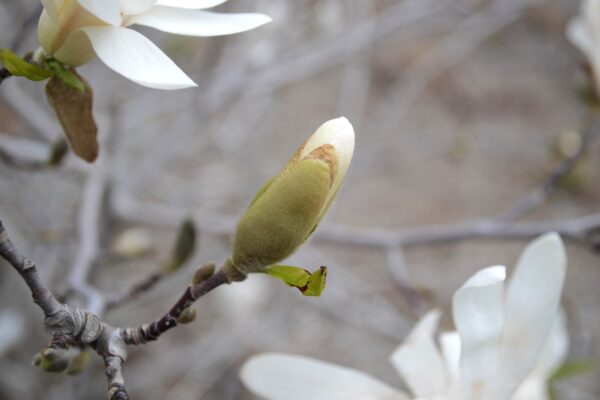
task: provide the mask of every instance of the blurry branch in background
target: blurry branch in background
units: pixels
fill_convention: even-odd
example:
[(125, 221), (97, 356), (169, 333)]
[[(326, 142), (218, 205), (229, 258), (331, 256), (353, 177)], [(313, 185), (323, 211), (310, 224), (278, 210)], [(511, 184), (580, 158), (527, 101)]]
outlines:
[[(572, 218), (553, 220), (517, 222), (523, 215), (544, 204), (559, 187), (562, 180), (577, 164), (598, 134), (599, 124), (596, 117), (589, 120), (583, 130), (582, 140), (578, 150), (557, 164), (542, 183), (508, 209), (503, 216), (436, 226), (421, 227), (396, 230), (390, 230), (368, 227), (358, 227), (335, 224), (323, 224), (314, 235), (315, 239), (341, 244), (379, 247), (385, 249), (391, 275), (405, 298), (415, 316), (421, 315), (426, 308), (426, 302), (419, 293), (410, 283), (410, 277), (402, 255), (403, 247), (415, 246), (482, 238), (506, 239), (531, 238), (549, 231), (555, 231), (565, 238), (593, 249), (600, 249), (600, 213)], [(189, 209), (172, 205), (141, 202), (130, 195), (127, 190), (116, 186), (111, 193), (111, 207), (121, 219), (142, 223), (167, 226), (173, 226), (173, 221), (180, 221), (187, 215), (192, 215), (198, 229), (202, 232), (220, 235), (229, 235), (234, 232), (237, 219), (232, 216), (195, 212)], [(507, 219), (504, 215), (511, 215), (511, 219)]]
[[(41, 3), (37, 3), (34, 8), (30, 11), (25, 19), (20, 26), (16, 31), (11, 42), (10, 48), (16, 51), (20, 49), (23, 43), (31, 32), (35, 30), (31, 28), (37, 24), (40, 15), (42, 11), (43, 7)], [(12, 74), (5, 68), (0, 68), (0, 86), (4, 80), (12, 76)]]
[(38, 21), (43, 9), (41, 2), (35, 4), (33, 8), (28, 12), (27, 16), (20, 25), (21, 26), (17, 29), (11, 42), (10, 48), (16, 51), (20, 50), (24, 42), (31, 33), (31, 32), (35, 32), (35, 26), (37, 25)]
[(467, 17), (439, 41), (432, 49), (403, 71), (404, 78), (399, 81), (391, 90), (391, 97), (390, 102), (397, 105), (397, 111), (391, 124), (400, 126), (400, 122), (420, 95), (425, 91), (430, 83), (444, 73), (457, 65), (484, 42), (510, 24), (519, 19), (527, 8), (539, 2), (539, 0), (494, 0), (489, 2), (478, 11)]
[(581, 136), (581, 141), (575, 151), (571, 154), (566, 156), (551, 172), (541, 185), (535, 188), (529, 193), (504, 212), (498, 219), (505, 221), (513, 221), (521, 218), (546, 202), (549, 197), (559, 188), (562, 181), (575, 167), (598, 134), (600, 127), (599, 121), (593, 116), (591, 116)]
[(68, 145), (64, 139), (60, 139), (51, 145), (48, 145), (25, 139), (12, 139), (4, 134), (0, 133), (0, 161), (6, 165), (13, 168), (32, 171), (41, 170), (61, 166), (68, 152)]
[(268, 64), (264, 68), (237, 76), (233, 79), (217, 70), (213, 72), (217, 77), (214, 84), (204, 94), (204, 109), (214, 113), (243, 90), (254, 95), (268, 91), (275, 90), (289, 84), (302, 80), (343, 63), (355, 56), (358, 52), (366, 50), (375, 43), (405, 26), (416, 23), (440, 13), (452, 9), (456, 3), (452, 1), (442, 0), (409, 0), (400, 2), (396, 5), (390, 7), (384, 12), (357, 23), (342, 33), (324, 39), (320, 38), (293, 50), (279, 58), (276, 62)]
[(87, 280), (92, 267), (96, 260), (99, 250), (100, 221), (106, 184), (103, 174), (103, 160), (98, 160), (96, 167), (91, 169), (85, 183), (78, 224), (78, 230), (79, 244), (77, 253), (68, 278), (69, 287), (76, 293), (85, 297), (86, 301), (85, 308), (95, 314), (102, 314), (105, 304), (105, 300), (98, 290), (89, 284)]
[(186, 263), (193, 253), (197, 245), (197, 235), (195, 225), (190, 219), (186, 219), (180, 226), (171, 253), (166, 261), (163, 262), (160, 269), (148, 275), (133, 285), (126, 291), (108, 300), (106, 306), (107, 309), (115, 308), (125, 303), (150, 290), (164, 278), (180, 269)]

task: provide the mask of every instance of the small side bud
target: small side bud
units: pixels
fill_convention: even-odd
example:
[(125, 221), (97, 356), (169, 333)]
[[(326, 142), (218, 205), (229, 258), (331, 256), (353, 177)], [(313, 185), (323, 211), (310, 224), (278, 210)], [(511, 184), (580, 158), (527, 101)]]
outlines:
[(89, 352), (85, 350), (81, 350), (78, 354), (71, 358), (66, 372), (69, 375), (77, 375), (84, 371), (89, 363), (90, 357)]
[(180, 268), (191, 256), (194, 251), (196, 243), (196, 230), (194, 222), (190, 219), (187, 219), (180, 225), (175, 243), (172, 250), (169, 260), (164, 265), (164, 272), (173, 272)]
[(63, 372), (68, 368), (70, 359), (69, 360), (68, 351), (61, 349), (57, 349), (47, 348), (42, 350), (39, 354), (39, 358), (37, 357), (38, 355), (34, 356), (33, 363), (41, 368), (47, 372), (54, 372), (58, 373)]
[(196, 310), (190, 307), (191, 308), (186, 308), (180, 315), (177, 319), (177, 323), (180, 324), (188, 324), (194, 321), (197, 315), (197, 314)]
[(192, 285), (196, 285), (204, 281), (209, 278), (214, 274), (215, 270), (215, 264), (212, 262), (203, 265), (198, 268), (194, 274), (192, 280)]
[(88, 162), (92, 162), (97, 158), (99, 150), (97, 139), (97, 127), (94, 119), (92, 110), (93, 106), (93, 97), (92, 90), (88, 83), (73, 70), (69, 72), (82, 82), (84, 89), (81, 91), (68, 84), (62, 79), (57, 76), (51, 78), (46, 86), (46, 93), (49, 103), (54, 109), (75, 154), (81, 158)]

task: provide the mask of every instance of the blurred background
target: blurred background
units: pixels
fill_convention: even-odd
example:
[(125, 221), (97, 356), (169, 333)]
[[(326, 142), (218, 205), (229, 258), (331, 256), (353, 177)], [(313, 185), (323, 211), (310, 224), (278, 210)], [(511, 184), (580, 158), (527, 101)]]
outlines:
[[(315, 237), (288, 261), (312, 270), (321, 265), (329, 266), (328, 287), (321, 298), (308, 298), (267, 276), (254, 276), (242, 283), (218, 289), (196, 303), (197, 321), (170, 331), (153, 344), (132, 349), (124, 373), (132, 399), (220, 400), (253, 398), (238, 381), (239, 365), (253, 353), (280, 350), (314, 357), (366, 371), (400, 388), (403, 384), (387, 360), (425, 308), (438, 307), (444, 310), (443, 329), (453, 328), (449, 306), (453, 292), (477, 269), (500, 263), (512, 268), (522, 248), (541, 228), (575, 229), (600, 211), (600, 141), (581, 141), (587, 110), (579, 95), (585, 80), (582, 55), (564, 38), (565, 23), (578, 12), (577, 0), (232, 0), (214, 10), (233, 12), (254, 11), (270, 15), (274, 22), (248, 33), (208, 39), (175, 36), (140, 28), (199, 84), (199, 88), (170, 92), (143, 88), (112, 72), (97, 60), (79, 69), (93, 87), (102, 154), (95, 164), (87, 165), (70, 154), (61, 167), (30, 170), (16, 165), (10, 160), (45, 160), (51, 145), (63, 135), (45, 99), (43, 85), (11, 77), (0, 88), (0, 216), (17, 246), (36, 263), (53, 290), (79, 304), (102, 308), (102, 299), (117, 295), (161, 267), (183, 218), (192, 216), (199, 230), (198, 247), (191, 261), (143, 295), (103, 314), (110, 324), (133, 327), (163, 315), (179, 297), (199, 263), (226, 260), (235, 223), (256, 191), (285, 164), (298, 145), (324, 121), (344, 114), (356, 130), (356, 153), (340, 195)], [(106, 384), (101, 360), (94, 356), (88, 369), (80, 376), (50, 375), (30, 365), (31, 357), (47, 343), (41, 314), (15, 270), (0, 262), (0, 399), (104, 399)], [(584, 240), (567, 242), (569, 269), (563, 298), (569, 324), (572, 360), (600, 359), (600, 257)], [(0, 45), (21, 53), (37, 48), (36, 27), (40, 4), (34, 0), (0, 0)], [(577, 159), (551, 196), (512, 216), (523, 230), (503, 238), (481, 236), (472, 222), (499, 218), (553, 174), (557, 165), (576, 154)], [(600, 398), (598, 370), (561, 384), (560, 399), (581, 400)], [(127, 256), (117, 243), (135, 228), (139, 253)], [(88, 289), (89, 299), (72, 290), (72, 286)]]

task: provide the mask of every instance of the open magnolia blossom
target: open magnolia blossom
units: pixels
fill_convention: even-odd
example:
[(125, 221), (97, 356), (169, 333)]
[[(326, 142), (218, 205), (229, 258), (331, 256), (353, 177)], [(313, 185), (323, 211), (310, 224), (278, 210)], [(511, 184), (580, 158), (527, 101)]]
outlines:
[(560, 365), (566, 356), (568, 341), (564, 320), (559, 312), (559, 305), (566, 269), (566, 257), (560, 237), (553, 232), (539, 238), (529, 245), (521, 255), (510, 282), (505, 285), (505, 268), (500, 266), (486, 268), (475, 274), (453, 296), (453, 316), (457, 331), (442, 333), (439, 337), (439, 347), (435, 337), (440, 316), (439, 310), (431, 311), (423, 317), (405, 340), (391, 356), (391, 361), (410, 389), (412, 395), (396, 389), (364, 373), (321, 361), (300, 356), (274, 353), (260, 354), (249, 359), (241, 369), (241, 379), (252, 392), (268, 400), (497, 400), (547, 400), (547, 381), (552, 372)]
[(38, 37), (42, 47), (46, 53), (66, 65), (75, 67), (87, 63), (96, 55), (110, 68), (129, 79), (141, 85), (159, 89), (178, 89), (196, 86), (194, 82), (166, 55), (146, 37), (128, 27), (135, 24), (151, 27), (162, 31), (180, 35), (193, 36), (217, 36), (238, 33), (258, 27), (270, 21), (267, 15), (249, 13), (237, 14), (227, 14), (210, 12), (202, 10), (223, 3), (228, 0), (42, 0), (44, 7), (38, 26)]
[(567, 26), (566, 33), (568, 38), (587, 58), (591, 66), (595, 85), (596, 91), (600, 93), (600, 0), (582, 0), (580, 7), (580, 15), (572, 19)]
[(354, 149), (354, 130), (347, 118), (341, 117), (324, 122), (300, 147), (288, 162), (279, 175), (275, 176), (258, 192), (238, 224), (233, 245), (233, 253), (225, 268), (233, 276), (237, 275), (242, 280), (249, 272), (265, 272), (266, 268), (288, 257), (310, 236), (326, 213), (339, 190), (351, 161)]

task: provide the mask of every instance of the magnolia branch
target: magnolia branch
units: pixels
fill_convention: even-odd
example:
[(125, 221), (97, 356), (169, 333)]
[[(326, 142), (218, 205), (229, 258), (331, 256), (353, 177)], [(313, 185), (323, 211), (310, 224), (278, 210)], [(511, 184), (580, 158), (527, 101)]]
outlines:
[[(65, 352), (72, 346), (83, 347), (88, 346), (95, 350), (104, 361), (110, 400), (128, 400), (129, 396), (126, 389), (121, 366), (127, 359), (127, 346), (143, 344), (157, 339), (165, 332), (178, 325), (178, 320), (184, 311), (200, 298), (221, 285), (231, 283), (228, 277), (222, 270), (212, 275), (212, 271), (199, 282), (188, 287), (172, 308), (162, 317), (149, 324), (145, 324), (137, 328), (119, 328), (102, 321), (99, 316), (76, 306), (59, 302), (40, 277), (35, 264), (19, 252), (10, 239), (0, 219), (0, 256), (8, 262), (21, 276), (30, 289), (33, 300), (43, 311), (45, 319), (45, 325), (51, 336), (50, 344), (38, 354), (48, 362), (64, 356)], [(48, 371), (55, 370), (50, 367)]]
[(576, 166), (586, 152), (590, 145), (597, 135), (599, 122), (592, 116), (591, 121), (588, 121), (579, 146), (574, 153), (564, 158), (551, 172), (541, 185), (535, 188), (504, 212), (498, 219), (505, 221), (513, 221), (518, 219), (532, 211), (543, 204), (559, 187), (562, 181)]
[(157, 271), (148, 275), (140, 281), (132, 286), (126, 291), (113, 297), (106, 302), (106, 309), (109, 310), (118, 307), (123, 304), (135, 298), (141, 294), (151, 290), (153, 287), (165, 277), (165, 273), (161, 271)]
[(36, 265), (30, 260), (21, 255), (9, 238), (1, 220), (0, 221), (0, 256), (6, 260), (21, 276), (29, 288), (31, 292), (33, 300), (42, 310), (45, 316), (48, 317), (57, 313), (61, 307), (60, 303), (43, 283), (37, 271)]
[(187, 309), (197, 300), (220, 285), (231, 283), (230, 279), (222, 269), (202, 282), (195, 285), (189, 286), (172, 308), (161, 318), (156, 320), (149, 324), (145, 324), (139, 327), (123, 329), (121, 334), (126, 343), (136, 345), (156, 340), (165, 332), (177, 326), (177, 321), (185, 309)]

